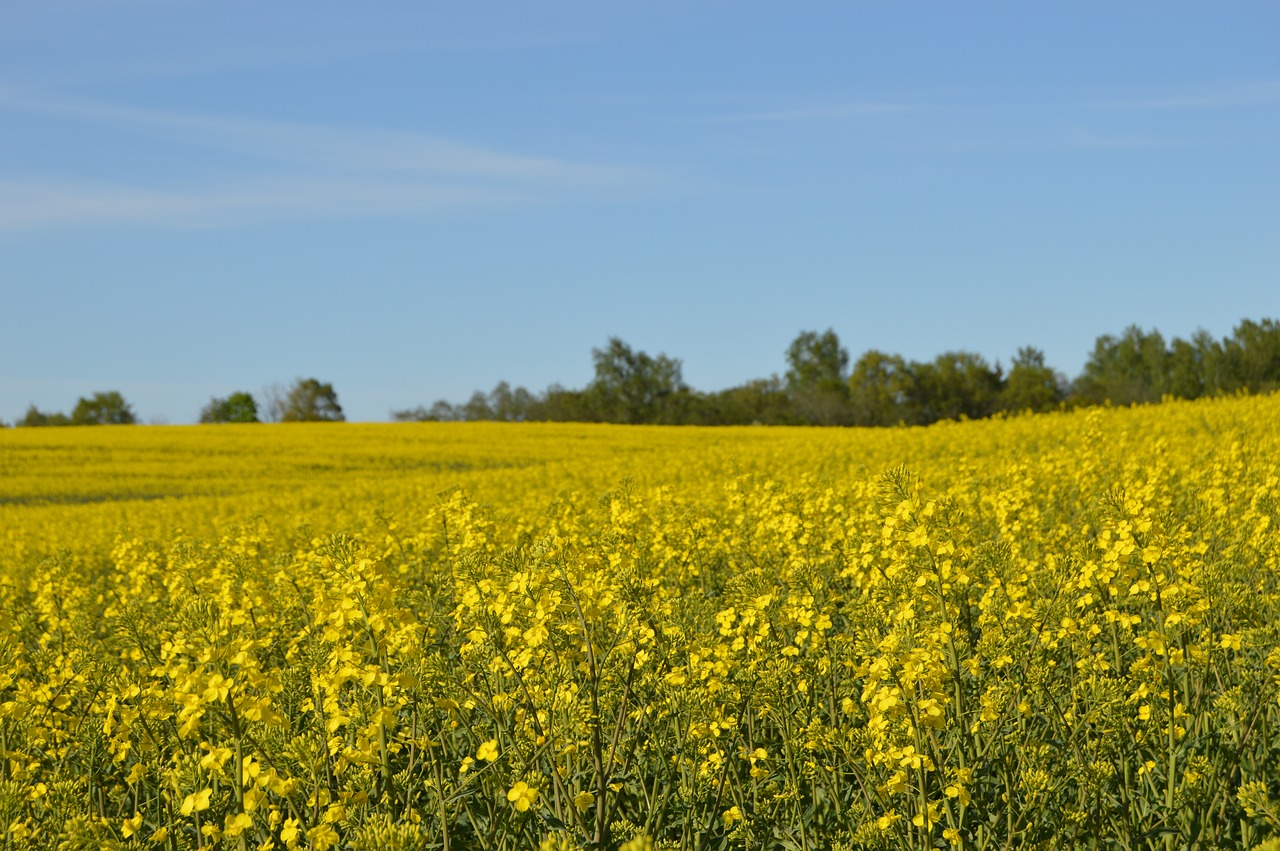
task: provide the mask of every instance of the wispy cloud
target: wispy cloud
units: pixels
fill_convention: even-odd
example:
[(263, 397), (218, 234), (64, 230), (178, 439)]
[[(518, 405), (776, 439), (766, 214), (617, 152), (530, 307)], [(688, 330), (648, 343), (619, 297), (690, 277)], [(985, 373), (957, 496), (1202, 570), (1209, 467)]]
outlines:
[(1187, 143), (1172, 139), (1150, 135), (1107, 132), (1101, 132), (1078, 125), (1071, 125), (1063, 134), (1062, 143), (1066, 148), (1085, 150), (1110, 150), (1184, 147)]
[(172, 226), (204, 227), (230, 225), (275, 218), (308, 218), (441, 211), (470, 206), (514, 205), (539, 200), (533, 195), (507, 190), (478, 187), (314, 179), (259, 182), (214, 189), (200, 188), (157, 190), (117, 184), (44, 181), (0, 181), (0, 232), (30, 230), (61, 226), (100, 223), (160, 223)]
[(1203, 88), (1172, 93), (1134, 95), (1090, 102), (1088, 106), (1095, 109), (1118, 110), (1198, 110), (1270, 105), (1280, 103), (1280, 79), (1237, 84), (1229, 86)]
[(714, 123), (773, 123), (839, 120), (891, 114), (913, 111), (916, 107), (906, 104), (870, 101), (845, 103), (719, 115), (708, 117), (706, 121)]
[(953, 132), (936, 134), (927, 140), (904, 144), (903, 149), (921, 153), (933, 153), (1011, 156), (1055, 156), (1064, 154), (1113, 153), (1120, 155), (1128, 151), (1194, 147), (1195, 141), (1167, 136), (1093, 128), (1077, 121), (1039, 121), (1031, 124), (1003, 124), (998, 126), (956, 127)]
[[(365, 63), (397, 57), (516, 53), (591, 44), (607, 36), (607, 15), (595, 24), (584, 14), (558, 20), (539, 7), (505, 9), (499, 21), (480, 4), (443, 11), (430, 4), (397, 4), (374, 16), (355, 4), (311, 3), (305, 22), (286, 7), (263, 8), (258, 0), (200, 0), (42, 0), (38, 3), (0, 3), (0, 67), (10, 82), (21, 81), (43, 91), (89, 85), (100, 92), (104, 85), (131, 81), (201, 77), (229, 73), (314, 70), (319, 73), (345, 66), (356, 71)], [(5, 49), (12, 45), (22, 60), (5, 63)]]
[(0, 86), (0, 112), (24, 113), (126, 129), (149, 141), (228, 151), (248, 159), (179, 187), (139, 186), (137, 180), (110, 178), (101, 181), (8, 179), (0, 172), (0, 231), (92, 222), (229, 223), (246, 216), (351, 215), (439, 210), (460, 206), (527, 203), (626, 191), (638, 184), (642, 175), (634, 169), (602, 166), (508, 152), (435, 135), (378, 128), (360, 128), (280, 122), (145, 109), (74, 98), (43, 96)]
[(312, 166), (350, 170), (392, 170), (474, 175), (592, 180), (618, 174), (618, 170), (576, 164), (553, 159), (510, 154), (434, 135), (373, 128), (360, 128), (267, 121), (135, 108), (79, 99), (32, 96), (21, 91), (0, 87), (0, 109), (48, 115), (72, 120), (128, 126), (140, 131), (173, 135), (192, 145), (228, 149), (251, 156)]

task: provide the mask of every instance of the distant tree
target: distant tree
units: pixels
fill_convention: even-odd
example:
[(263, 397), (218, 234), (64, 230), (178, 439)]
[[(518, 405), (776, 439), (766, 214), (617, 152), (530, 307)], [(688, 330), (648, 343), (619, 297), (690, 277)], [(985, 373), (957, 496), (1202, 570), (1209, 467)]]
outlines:
[(710, 402), (713, 406), (712, 424), (776, 425), (793, 424), (798, 422), (792, 400), (781, 378), (775, 374), (767, 378), (755, 379), (710, 395)]
[(81, 397), (72, 411), (70, 419), (72, 425), (128, 425), (137, 423), (137, 417), (118, 391), (98, 392), (89, 398)]
[(59, 412), (43, 412), (38, 410), (36, 406), (31, 404), (23, 417), (15, 422), (18, 427), (71, 426), (71, 420), (66, 414)]
[(558, 384), (551, 384), (543, 394), (531, 419), (555, 422), (590, 422), (599, 420), (598, 400), (587, 390), (567, 389)]
[[(809, 424), (854, 425), (927, 424), (943, 419), (986, 417), (999, 410), (1049, 410), (1065, 402), (1074, 405), (1158, 401), (1164, 394), (1187, 398), (1246, 389), (1259, 393), (1280, 389), (1280, 322), (1243, 320), (1231, 337), (1218, 341), (1201, 329), (1187, 341), (1175, 338), (1168, 345), (1158, 331), (1129, 326), (1121, 336), (1099, 336), (1083, 372), (1071, 383), (1047, 365), (1042, 351), (1030, 346), (1018, 350), (1008, 376), (974, 352), (949, 351), (928, 362), (915, 362), (874, 350), (866, 352), (849, 372), (849, 356), (833, 330), (801, 332), (786, 350), (787, 373), (714, 392), (698, 392), (683, 383), (680, 360), (638, 352), (618, 338), (610, 338), (607, 347), (592, 350), (596, 377), (584, 390), (573, 390), (554, 384), (538, 395), (501, 382), (488, 394), (476, 391), (466, 403), (437, 402), (431, 407), (391, 412), (394, 419), (611, 422), (699, 424)], [(281, 409), (286, 394), (278, 390)]]
[(850, 354), (841, 344), (835, 331), (829, 328), (826, 332), (803, 331), (795, 338), (786, 351), (787, 364), (786, 383), (800, 421), (823, 425), (850, 424), (852, 417), (849, 405), (848, 367)]
[(1065, 396), (1063, 385), (1064, 381), (1056, 372), (1046, 365), (1044, 353), (1036, 348), (1027, 346), (1020, 349), (1013, 359), (1012, 365), (1000, 396), (1000, 407), (1005, 410), (1018, 411), (1046, 411), (1055, 408)]
[(215, 397), (202, 409), (199, 419), (200, 423), (259, 423), (257, 403), (251, 394), (241, 391), (224, 398)]
[(834, 330), (829, 329), (822, 333), (811, 331), (801, 332), (788, 347), (786, 354), (788, 367), (785, 378), (789, 389), (812, 388), (835, 390), (844, 384), (849, 363), (849, 352), (842, 346)]
[(1194, 351), (1194, 361), (1198, 376), (1197, 382), (1201, 395), (1215, 395), (1230, 389), (1230, 379), (1227, 361), (1222, 343), (1214, 338), (1208, 331), (1199, 328), (1192, 336), (1190, 344)]
[(963, 416), (973, 420), (989, 416), (998, 409), (1002, 380), (1000, 368), (992, 368), (980, 355), (970, 352), (959, 351), (942, 353), (933, 362), (918, 364), (913, 368), (914, 380), (911, 392), (914, 421), (921, 423), (929, 423), (944, 419), (958, 419)]
[(875, 350), (869, 350), (862, 355), (854, 365), (849, 381), (851, 414), (853, 424), (863, 426), (883, 426), (892, 425), (908, 419), (907, 406), (910, 400), (913, 377), (910, 368), (901, 356), (888, 354)]
[(465, 404), (454, 405), (444, 400), (438, 400), (429, 409), (421, 406), (411, 409), (391, 411), (392, 419), (398, 421), (487, 421), (491, 420), (512, 422), (536, 419), (540, 417), (541, 400), (522, 386), (513, 391), (508, 383), (503, 380), (488, 394), (476, 390)]
[(390, 413), (391, 420), (397, 422), (420, 422), (428, 420), (428, 409), (421, 404), (413, 408), (401, 409), (393, 409)]
[(1096, 339), (1094, 350), (1086, 362), (1083, 372), (1074, 384), (1073, 393), (1082, 401), (1095, 404), (1109, 401), (1114, 404), (1121, 405), (1158, 401), (1169, 390), (1168, 373), (1168, 353), (1163, 336), (1157, 331), (1146, 332), (1135, 325), (1127, 328), (1121, 336), (1104, 335)]
[(662, 354), (653, 357), (642, 351), (633, 351), (630, 346), (617, 337), (611, 337), (604, 349), (592, 349), (595, 377), (587, 392), (599, 418), (611, 422), (634, 423), (656, 422), (662, 419), (668, 399), (683, 388), (681, 361)]
[(515, 395), (506, 381), (500, 381), (488, 395), (486, 399), (486, 403), (492, 419), (500, 421), (515, 421), (523, 419), (522, 412), (518, 410), (519, 406), (515, 399)]
[(1178, 398), (1189, 399), (1197, 398), (1207, 393), (1207, 370), (1203, 351), (1193, 342), (1189, 342), (1180, 338), (1174, 338), (1169, 346), (1166, 361), (1167, 372), (1165, 380), (1165, 389), (1168, 394)]
[(344, 421), (345, 417), (332, 384), (322, 383), (315, 378), (301, 379), (296, 380), (284, 396), (280, 418), (281, 422), (291, 422)]
[(263, 403), (259, 406), (259, 416), (265, 422), (272, 423), (281, 422), (284, 413), (288, 391), (282, 383), (275, 382), (263, 386), (259, 397)]
[(674, 415), (670, 421), (686, 425), (709, 425), (746, 424), (752, 421), (739, 414), (736, 418), (725, 397), (725, 391), (718, 393), (704, 393), (688, 388), (684, 388), (672, 406)]
[(488, 395), (478, 389), (472, 395), (470, 399), (462, 406), (461, 419), (468, 421), (486, 421), (495, 419), (494, 411), (490, 404)]
[(664, 398), (655, 418), (652, 422), (656, 424), (675, 425), (716, 424), (715, 420), (708, 419), (710, 412), (706, 395), (682, 383), (675, 391)]
[(394, 410), (390, 414), (394, 421), (405, 422), (448, 422), (462, 419), (461, 408), (452, 404), (445, 400), (438, 400), (429, 408), (420, 405), (412, 409)]
[(536, 396), (523, 387), (518, 387), (513, 391), (507, 382), (502, 381), (489, 393), (488, 404), (493, 418), (500, 421), (524, 421), (532, 418), (538, 400)]
[(1271, 319), (1264, 319), (1259, 322), (1244, 320), (1235, 328), (1232, 335), (1224, 341), (1224, 352), (1231, 389), (1243, 388), (1255, 392), (1264, 392), (1280, 388), (1280, 323)]

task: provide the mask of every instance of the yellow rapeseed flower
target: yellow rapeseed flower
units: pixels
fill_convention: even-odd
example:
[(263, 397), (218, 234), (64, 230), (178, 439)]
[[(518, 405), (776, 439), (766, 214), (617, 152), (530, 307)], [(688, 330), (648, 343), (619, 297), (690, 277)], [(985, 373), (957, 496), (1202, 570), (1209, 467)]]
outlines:
[(536, 800), (539, 794), (537, 789), (523, 781), (518, 781), (507, 793), (507, 799), (518, 812), (525, 812), (529, 810)]
[(121, 829), (122, 834), (125, 838), (129, 838), (139, 832), (141, 829), (143, 818), (140, 813), (135, 812), (135, 814), (132, 818), (124, 820)]
[(180, 813), (185, 816), (191, 815), (192, 813), (207, 810), (210, 806), (212, 789), (206, 788), (198, 792), (187, 795), (180, 807)]

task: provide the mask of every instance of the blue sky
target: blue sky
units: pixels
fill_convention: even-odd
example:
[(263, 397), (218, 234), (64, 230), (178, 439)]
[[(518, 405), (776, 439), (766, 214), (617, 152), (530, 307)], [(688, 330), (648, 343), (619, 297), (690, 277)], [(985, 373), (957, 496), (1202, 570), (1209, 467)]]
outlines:
[(1038, 345), (1057, 369), (1076, 375), (1096, 337), (1134, 323), (1184, 337), (1202, 327), (1221, 337), (1242, 318), (1280, 317), (1280, 4), (1257, 2), (832, 3), (728, 2), (248, 2), (233, 0), (45, 0), (0, 5), (0, 419), (19, 418), (29, 404), (64, 411), (95, 390), (120, 389), (144, 421), (192, 422), (209, 397), (309, 376), (333, 383), (351, 420), (386, 420), (391, 409), (466, 397), (503, 379), (535, 390), (591, 380), (591, 349), (618, 335), (638, 349), (682, 358), (688, 383), (710, 391), (785, 370), (784, 349), (800, 330), (834, 328), (854, 356), (873, 347), (922, 360), (961, 347), (1007, 363), (1020, 345)]

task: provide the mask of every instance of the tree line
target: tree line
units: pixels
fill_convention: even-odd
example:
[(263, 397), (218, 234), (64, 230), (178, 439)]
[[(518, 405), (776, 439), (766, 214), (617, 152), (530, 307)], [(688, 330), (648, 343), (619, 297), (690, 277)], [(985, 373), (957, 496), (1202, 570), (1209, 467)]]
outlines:
[(1200, 330), (1187, 341), (1131, 326), (1121, 334), (1099, 336), (1080, 375), (1072, 380), (1047, 365), (1043, 351), (1026, 345), (1012, 357), (1008, 370), (971, 351), (946, 351), (930, 361), (916, 361), (872, 349), (853, 361), (834, 330), (801, 332), (785, 350), (786, 372), (710, 393), (694, 390), (682, 380), (682, 361), (664, 354), (650, 355), (615, 337), (593, 352), (594, 379), (582, 390), (553, 385), (539, 394), (501, 382), (490, 392), (476, 391), (466, 403), (439, 402), (391, 413), (397, 421), (554, 421), (718, 425), (752, 424), (874, 426), (927, 424), (946, 419), (980, 419), (1001, 412), (1039, 411), (1110, 403), (1117, 405), (1157, 402), (1168, 396), (1187, 399), (1244, 391), (1259, 393), (1280, 389), (1280, 322), (1244, 320), (1221, 341)]
[[(947, 419), (980, 419), (1002, 412), (1040, 411), (1103, 404), (1127, 405), (1241, 392), (1263, 393), (1280, 389), (1280, 321), (1245, 319), (1220, 341), (1201, 329), (1186, 340), (1131, 326), (1121, 334), (1098, 337), (1080, 375), (1070, 380), (1046, 364), (1042, 350), (1026, 345), (1012, 357), (1008, 370), (971, 351), (946, 351), (930, 361), (916, 361), (876, 350), (866, 351), (854, 362), (834, 330), (800, 332), (785, 351), (786, 372), (710, 393), (696, 390), (684, 383), (681, 360), (663, 354), (651, 355), (613, 337), (592, 353), (594, 377), (584, 389), (567, 389), (555, 383), (539, 394), (501, 382), (489, 392), (477, 391), (464, 404), (442, 401), (390, 413), (395, 421), (555, 421), (705, 425), (829, 425), (856, 426), (921, 425)], [(271, 385), (257, 396), (245, 391), (211, 399), (198, 415), (201, 423), (344, 421), (345, 417), (332, 384), (301, 377), (290, 386)], [(136, 424), (135, 412), (116, 390), (80, 398), (70, 414), (40, 411), (32, 404), (17, 426)]]
[[(225, 397), (214, 397), (200, 412), (198, 422), (203, 423), (234, 423), (344, 421), (345, 417), (332, 384), (313, 378), (298, 378), (288, 389), (278, 384), (268, 386), (261, 391), (261, 405), (255, 396), (245, 391), (235, 392)], [(131, 407), (117, 391), (96, 393), (90, 398), (81, 397), (70, 414), (40, 411), (33, 403), (15, 425), (19, 427), (89, 425), (131, 425), (137, 423), (137, 418)]]

